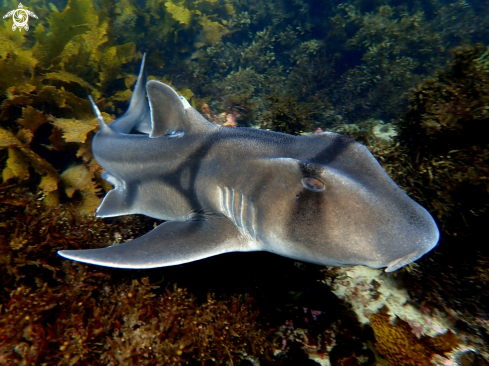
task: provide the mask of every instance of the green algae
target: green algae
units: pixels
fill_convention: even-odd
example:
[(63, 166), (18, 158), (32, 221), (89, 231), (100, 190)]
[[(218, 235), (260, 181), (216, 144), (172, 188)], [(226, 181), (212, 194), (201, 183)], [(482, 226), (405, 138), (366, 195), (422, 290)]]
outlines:
[[(161, 17), (157, 7), (164, 4), (168, 8), (166, 14), (176, 15), (175, 10), (191, 8), (193, 32), (204, 32), (207, 42), (215, 43), (227, 30), (215, 20), (210, 20), (203, 12), (211, 12), (221, 6), (213, 1), (175, 5), (171, 2), (148, 2), (147, 9), (140, 9), (135, 3), (127, 2), (101, 10), (92, 0), (70, 0), (61, 12), (53, 10), (35, 26), (35, 30), (29, 34), (16, 32), (0, 26), (0, 70), (3, 76), (0, 82), (0, 91), (3, 95), (0, 119), (7, 122), (6, 127), (2, 127), (3, 148), (7, 149), (6, 165), (3, 169), (3, 181), (34, 178), (39, 173), (39, 183), (49, 199), (45, 202), (55, 203), (60, 198), (68, 198), (60, 188), (60, 178), (58, 170), (66, 170), (68, 166), (54, 166), (56, 159), (61, 159), (64, 152), (76, 155), (72, 158), (81, 158), (91, 175), (92, 187), (89, 191), (80, 187), (80, 192), (85, 192), (85, 199), (91, 202), (87, 207), (93, 207), (101, 199), (97, 196), (102, 183), (100, 177), (101, 168), (94, 161), (90, 152), (90, 140), (97, 127), (86, 95), (91, 94), (96, 101), (101, 101), (100, 107), (112, 113), (121, 102), (127, 102), (131, 94), (130, 89), (136, 77), (123, 71), (129, 63), (136, 69), (142, 55), (136, 51), (135, 43), (122, 37), (113, 37), (119, 30), (118, 25), (127, 26), (128, 14), (143, 17), (144, 10), (150, 22)], [(46, 148), (55, 154), (47, 159), (35, 152)], [(184, 28), (170, 26), (166, 31), (175, 35)], [(181, 91), (190, 101), (194, 95), (188, 87)], [(51, 145), (39, 144), (47, 133)], [(86, 131), (82, 135), (69, 132), (69, 127), (76, 131)], [(35, 175), (28, 174), (28, 166), (34, 167)], [(117, 90), (111, 89), (110, 96), (105, 96), (107, 90), (115, 85)], [(13, 142), (13, 135), (22, 135), (24, 139), (17, 139)], [(88, 209), (82, 209), (83, 214), (91, 214)], [(224, 14), (232, 13), (229, 8), (223, 10)], [(114, 118), (106, 115), (107, 123)], [(125, 11), (119, 11), (122, 5)]]
[(176, 5), (171, 1), (168, 1), (164, 3), (166, 10), (171, 14), (173, 18), (181, 24), (185, 25), (189, 25), (192, 19), (192, 15), (193, 15), (191, 11), (184, 7)]
[[(70, 0), (65, 8), (41, 1), (29, 5), (39, 18), (28, 33), (11, 32), (11, 23), (0, 24), (0, 88), (2, 99), (0, 138), (2, 225), (0, 270), (6, 286), (1, 292), (0, 320), (6, 332), (0, 340), (0, 361), (8, 357), (19, 363), (97, 364), (101, 356), (105, 364), (207, 362), (237, 364), (249, 356), (269, 363), (305, 362), (305, 348), (326, 355), (334, 342), (338, 344), (331, 352), (333, 365), (356, 361), (374, 364), (374, 356), (361, 345), (366, 340), (373, 341), (357, 325), (338, 331), (350, 316), (335, 307), (338, 318), (324, 325), (303, 322), (303, 309), (287, 314), (295, 323), (293, 327), (282, 318), (271, 325), (258, 316), (258, 311), (272, 319), (263, 302), (255, 302), (244, 285), (231, 296), (196, 300), (192, 292), (174, 284), (180, 277), (161, 289), (140, 275), (133, 283), (128, 273), (116, 274), (125, 279), (118, 283), (112, 273), (60, 261), (55, 254), (58, 249), (105, 246), (119, 233), (125, 239), (144, 233), (137, 218), (123, 220), (112, 226), (90, 218), (104, 191), (112, 188), (99, 177), (101, 169), (91, 155), (90, 141), (97, 128), (86, 95), (92, 93), (107, 122), (124, 112), (143, 51), (148, 50), (148, 66), (154, 78), (170, 84), (195, 105), (210, 104), (216, 113), (238, 112), (239, 124), (298, 134), (318, 128), (339, 130), (369, 145), (391, 176), (439, 221), (442, 232), (442, 245), (416, 267), (401, 272), (414, 299), (449, 313), (468, 328), (477, 329), (480, 336), (487, 336), (487, 273), (489, 253), (478, 244), (487, 214), (487, 147), (477, 137), (487, 122), (487, 48), (470, 46), (456, 51), (451, 66), (442, 68), (454, 46), (477, 35), (489, 44), (487, 34), (479, 31), (489, 24), (487, 13), (459, 2), (445, 7), (434, 1), (406, 6), (390, 0), (381, 4), (360, 0), (317, 8), (313, 2), (150, 0), (143, 5), (129, 0), (93, 2), (89, 0)], [(374, 138), (372, 121), (398, 120), (399, 136), (392, 145), (382, 145)], [(450, 261), (449, 257), (458, 258), (460, 247), (468, 248), (463, 263)], [(304, 305), (301, 296), (283, 299), (284, 303)], [(314, 279), (309, 278), (297, 286), (297, 295)], [(12, 218), (33, 226), (16, 226)], [(288, 271), (283, 270), (275, 281), (281, 282)], [(245, 339), (263, 345), (255, 349)], [(245, 320), (246, 330), (235, 330)], [(71, 164), (59, 164), (67, 158)]]

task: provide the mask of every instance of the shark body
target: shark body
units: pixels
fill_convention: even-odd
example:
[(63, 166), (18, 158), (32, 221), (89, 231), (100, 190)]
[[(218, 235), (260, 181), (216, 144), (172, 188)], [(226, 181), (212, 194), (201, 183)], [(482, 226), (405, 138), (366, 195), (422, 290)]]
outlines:
[(107, 193), (96, 213), (99, 218), (131, 214), (142, 214), (166, 221), (140, 238), (103, 249), (65, 250), (58, 252), (61, 256), (85, 263), (118, 268), (152, 268), (181, 264), (228, 252), (241, 251), (267, 251), (302, 261), (331, 266), (365, 265), (374, 268), (386, 267), (388, 273), (418, 259), (438, 243), (439, 231), (431, 215), (402, 191), (387, 174), (365, 146), (342, 135), (328, 132), (306, 136), (295, 136), (257, 129), (219, 127), (206, 120), (169, 86), (153, 80), (146, 84), (143, 59), (140, 73), (127, 113), (109, 125), (105, 124), (95, 104), (94, 109), (100, 124), (100, 130), (93, 139), (92, 147), (95, 158), (105, 170), (102, 177), (114, 185), (114, 189)]

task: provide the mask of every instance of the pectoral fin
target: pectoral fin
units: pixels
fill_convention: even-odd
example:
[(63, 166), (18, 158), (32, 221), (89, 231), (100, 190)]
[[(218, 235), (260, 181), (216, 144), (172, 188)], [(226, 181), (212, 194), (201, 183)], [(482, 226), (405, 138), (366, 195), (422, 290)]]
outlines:
[(246, 243), (232, 223), (224, 217), (209, 220), (180, 222), (165, 222), (143, 236), (128, 242), (100, 249), (76, 250), (65, 250), (57, 252), (63, 257), (81, 262), (98, 265), (117, 268), (142, 269), (169, 266), (195, 261), (227, 252), (240, 251), (248, 251)]

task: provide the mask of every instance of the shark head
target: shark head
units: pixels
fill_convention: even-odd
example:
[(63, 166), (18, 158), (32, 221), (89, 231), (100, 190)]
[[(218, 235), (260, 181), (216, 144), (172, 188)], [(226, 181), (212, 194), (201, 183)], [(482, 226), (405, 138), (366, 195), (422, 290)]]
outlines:
[(297, 151), (308, 149), (302, 153), (303, 158), (274, 158), (262, 165), (263, 171), (274, 172), (273, 191), (260, 197), (265, 203), (260, 207), (273, 207), (272, 212), (263, 212), (264, 227), (268, 227), (269, 238), (267, 242), (281, 244), (268, 249), (272, 252), (314, 263), (338, 266), (363, 265), (375, 268), (386, 268), (386, 272), (391, 272), (414, 261), (435, 247), (439, 238), (439, 231), (431, 215), (397, 186), (365, 146), (344, 136), (333, 133), (323, 133), (300, 138)]

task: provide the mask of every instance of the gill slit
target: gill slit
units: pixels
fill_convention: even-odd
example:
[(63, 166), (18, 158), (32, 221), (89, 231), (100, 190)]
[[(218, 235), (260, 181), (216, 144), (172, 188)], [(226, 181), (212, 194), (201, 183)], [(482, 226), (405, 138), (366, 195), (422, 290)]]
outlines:
[(234, 188), (224, 187), (219, 187), (219, 203), (221, 211), (227, 218), (231, 220), (245, 238), (256, 242), (256, 214), (254, 206), (250, 198), (244, 195), (241, 191), (236, 192)]

